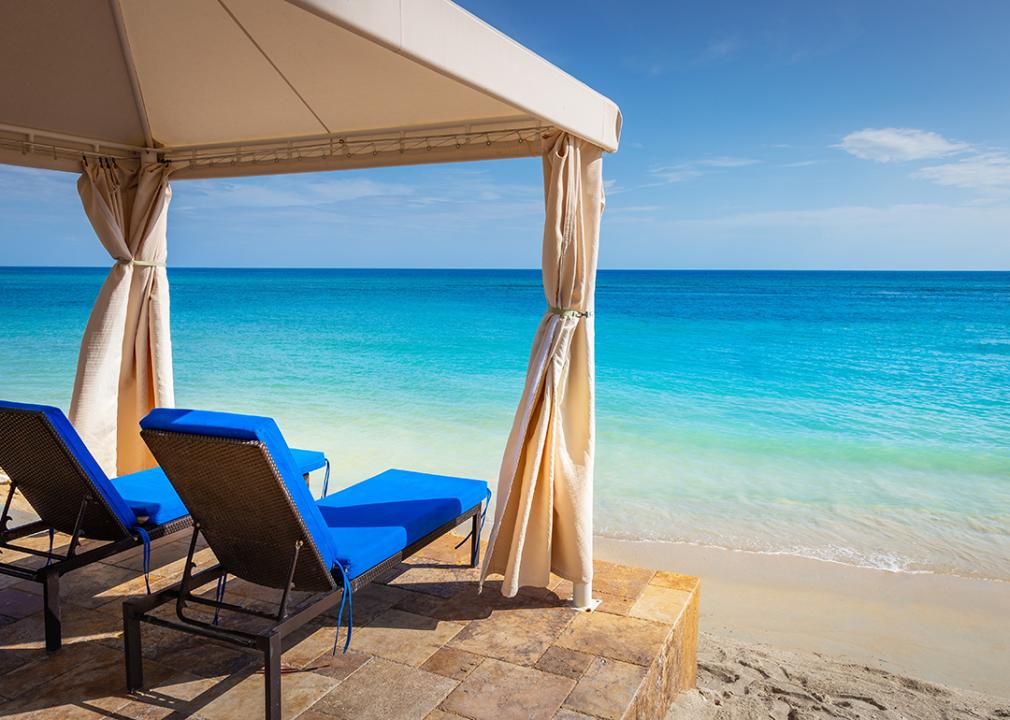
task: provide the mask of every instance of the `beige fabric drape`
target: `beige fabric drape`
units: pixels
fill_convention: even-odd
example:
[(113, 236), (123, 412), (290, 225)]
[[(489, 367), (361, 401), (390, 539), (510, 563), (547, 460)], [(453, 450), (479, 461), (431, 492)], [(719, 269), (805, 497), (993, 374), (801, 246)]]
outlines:
[(549, 139), (543, 159), (546, 215), (543, 248), (543, 284), (548, 307), (534, 338), (525, 385), (501, 465), (494, 521), (481, 574), (503, 573), (502, 594), (513, 597), (521, 586), (547, 586), (551, 571), (573, 582), (584, 583), (592, 580), (592, 519), (595, 428), (594, 387), (594, 299), (600, 220), (604, 205), (601, 148), (563, 133)]
[(156, 465), (139, 435), (139, 420), (154, 406), (174, 406), (174, 397), (169, 320), (169, 288), (165, 264), (167, 253), (167, 214), (171, 193), (168, 183), (169, 167), (163, 164), (144, 164), (135, 173), (122, 170), (110, 161), (89, 161), (77, 184), (86, 214), (105, 249), (116, 260), (96, 300), (83, 336), (69, 417), (102, 468), (112, 477)]

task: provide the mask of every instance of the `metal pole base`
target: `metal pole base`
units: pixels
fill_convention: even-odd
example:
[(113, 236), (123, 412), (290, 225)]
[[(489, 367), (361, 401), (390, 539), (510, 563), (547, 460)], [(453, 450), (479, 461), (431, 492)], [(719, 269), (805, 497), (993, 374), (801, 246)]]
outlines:
[(585, 583), (574, 583), (573, 592), (573, 598), (571, 604), (576, 610), (587, 612), (591, 612), (597, 609), (601, 602), (601, 600), (592, 597), (592, 581)]

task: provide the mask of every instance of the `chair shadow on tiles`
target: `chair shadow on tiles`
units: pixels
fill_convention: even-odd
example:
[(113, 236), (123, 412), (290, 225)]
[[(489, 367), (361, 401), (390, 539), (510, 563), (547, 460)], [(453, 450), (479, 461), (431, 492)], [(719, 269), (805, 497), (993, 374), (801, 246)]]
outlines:
[[(122, 600), (144, 592), (140, 549), (95, 566), (95, 578), (80, 572), (76, 584), (69, 574), (64, 605), (65, 648), (47, 656), (39, 631), (42, 623), (41, 598), (15, 583), (0, 590), (0, 716), (27, 714), (44, 719), (95, 713), (111, 718), (224, 716), (248, 702), (258, 708), (264, 682), (260, 654), (145, 625), (143, 651), (150, 681), (147, 689), (128, 695), (123, 671)], [(489, 580), (478, 594), (478, 570), (470, 567), (466, 541), (454, 548), (463, 537), (450, 535), (432, 545), (423, 556), (412, 557), (355, 594), (355, 629), (349, 653), (332, 652), (337, 636), (333, 612), (302, 628), (285, 647), (282, 666), (292, 689), (308, 688), (322, 696), (371, 658), (369, 633), (408, 631), (417, 641), (420, 653), (430, 653), (425, 644), (442, 644), (449, 636), (439, 629), (448, 623), (453, 629), (501, 610), (564, 606), (564, 599), (549, 590), (525, 590), (512, 599), (501, 597), (499, 580)], [(167, 539), (154, 543), (150, 577), (153, 589), (179, 581), (185, 559), (187, 541)], [(279, 592), (233, 578), (226, 591), (244, 605), (265, 609), (276, 606)], [(229, 618), (227, 622), (254, 630), (257, 618)], [(213, 555), (204, 546), (195, 559), (199, 565), (214, 563)], [(299, 605), (313, 597), (311, 593), (294, 593), (291, 599)], [(213, 597), (215, 586), (200, 587), (198, 594)], [(35, 537), (29, 542), (48, 544), (48, 538)], [(57, 535), (55, 548), (68, 540)], [(160, 610), (168, 615), (175, 611), (171, 605)], [(342, 645), (347, 629), (342, 629), (338, 640)]]
[[(47, 654), (41, 629), (43, 624), (43, 603), (35, 583), (9, 581), (0, 590), (0, 716), (22, 715), (54, 719), (95, 713), (109, 717), (139, 717), (142, 705), (155, 705), (168, 711), (157, 716), (188, 716), (255, 672), (256, 658), (221, 647), (196, 647), (188, 649), (173, 645), (166, 633), (151, 632), (149, 646), (152, 657), (152, 691), (127, 695), (123, 668), (122, 601), (145, 591), (140, 548), (135, 552), (124, 553), (108, 562), (96, 563), (85, 572), (65, 575), (62, 617), (64, 642), (62, 650)], [(151, 581), (154, 588), (173, 582), (181, 571), (187, 547), (167, 538), (154, 544)], [(6, 552), (5, 561), (31, 568), (38, 558)], [(48, 535), (25, 538), (23, 544), (48, 546)], [(69, 538), (57, 534), (52, 545), (56, 551), (68, 544)]]

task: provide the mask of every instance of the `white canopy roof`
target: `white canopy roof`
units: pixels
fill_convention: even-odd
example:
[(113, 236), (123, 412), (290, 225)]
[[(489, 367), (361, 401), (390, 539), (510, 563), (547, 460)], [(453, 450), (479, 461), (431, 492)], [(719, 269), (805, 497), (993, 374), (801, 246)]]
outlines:
[(0, 0), (0, 149), (0, 162), (77, 171), (82, 154), (112, 155), (124, 161), (157, 157), (177, 163), (176, 178), (229, 176), (537, 155), (545, 129), (565, 130), (608, 151), (617, 150), (622, 116), (615, 104), (448, 0)]

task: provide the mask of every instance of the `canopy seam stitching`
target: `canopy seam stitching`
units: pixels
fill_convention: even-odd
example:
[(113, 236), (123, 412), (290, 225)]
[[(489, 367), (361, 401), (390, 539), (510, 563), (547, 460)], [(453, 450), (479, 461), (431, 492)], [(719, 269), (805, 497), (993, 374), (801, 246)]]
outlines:
[(247, 29), (227, 5), (224, 0), (218, 0), (218, 2), (236, 25), (246, 36), (249, 40), (287, 85), (303, 105), (309, 111), (326, 133), (332, 133), (331, 130), (289, 79)]
[(153, 148), (154, 144), (153, 134), (147, 109), (132, 49), (127, 31), (125, 16), (119, 0), (109, 0), (120, 43), (120, 47), (126, 67), (137, 113), (148, 148)]

